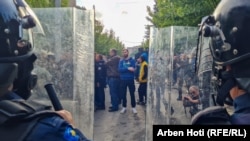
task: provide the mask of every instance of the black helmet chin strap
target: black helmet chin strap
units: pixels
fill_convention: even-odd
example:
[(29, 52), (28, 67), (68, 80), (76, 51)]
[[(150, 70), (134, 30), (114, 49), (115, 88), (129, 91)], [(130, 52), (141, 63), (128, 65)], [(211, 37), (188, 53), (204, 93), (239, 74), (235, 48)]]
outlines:
[[(232, 105), (232, 102), (228, 100), (231, 100), (231, 97), (230, 96), (229, 93), (232, 88), (236, 85), (236, 82), (234, 78), (233, 77), (232, 73), (229, 71), (224, 71), (226, 72), (222, 72), (222, 78), (224, 79), (225, 83), (223, 83), (223, 84), (220, 88), (217, 95), (216, 100), (217, 104), (221, 106), (225, 105), (223, 104), (225, 103), (231, 105)], [(227, 99), (229, 96), (230, 98), (228, 99)]]

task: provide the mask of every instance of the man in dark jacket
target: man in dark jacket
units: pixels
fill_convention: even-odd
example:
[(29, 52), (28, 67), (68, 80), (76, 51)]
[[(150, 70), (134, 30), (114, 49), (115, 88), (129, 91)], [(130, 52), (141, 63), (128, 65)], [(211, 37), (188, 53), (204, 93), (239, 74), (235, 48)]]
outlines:
[(71, 115), (67, 110), (62, 110), (55, 112), (51, 110), (51, 106), (40, 104), (30, 100), (26, 100), (31, 96), (31, 91), (34, 87), (37, 79), (36, 75), (32, 74), (33, 64), (36, 60), (36, 56), (32, 50), (32, 45), (29, 40), (32, 39), (32, 33), (28, 39), (23, 35), (23, 30), (30, 30), (37, 25), (41, 25), (34, 13), (26, 3), (24, 0), (13, 1), (11, 0), (0, 0), (0, 32), (1, 36), (0, 43), (0, 109), (0, 135), (2, 141), (46, 141), (44, 140), (53, 141), (89, 141), (79, 130), (74, 127), (74, 123)]
[(115, 49), (111, 49), (109, 53), (110, 53), (110, 58), (106, 63), (107, 72), (107, 76), (109, 88), (111, 98), (111, 102), (112, 106), (110, 107), (109, 112), (113, 112), (118, 111), (118, 106), (121, 101), (120, 90), (119, 92), (120, 86), (120, 75), (118, 70), (118, 66), (119, 64), (120, 58), (117, 54), (117, 50)]
[(99, 110), (104, 110), (105, 108), (105, 92), (104, 90), (106, 86), (106, 68), (105, 63), (101, 54), (96, 54), (95, 63), (95, 99), (96, 109)]

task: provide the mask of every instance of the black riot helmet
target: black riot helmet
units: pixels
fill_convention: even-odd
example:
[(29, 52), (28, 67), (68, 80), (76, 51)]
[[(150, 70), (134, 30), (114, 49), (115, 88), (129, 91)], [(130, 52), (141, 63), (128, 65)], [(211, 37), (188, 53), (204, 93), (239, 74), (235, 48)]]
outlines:
[[(31, 89), (35, 86), (35, 82), (37, 77), (31, 73), (33, 69), (33, 64), (36, 59), (36, 55), (32, 52), (33, 46), (32, 32), (31, 29), (35, 27), (43, 33), (41, 25), (37, 17), (24, 0), (1, 0), (0, 3), (0, 66), (2, 70), (0, 76), (1, 76), (0, 81), (2, 85), (9, 83), (10, 80), (12, 80), (14, 84), (13, 88), (16, 93), (25, 99), (29, 97), (31, 93)], [(17, 64), (18, 73), (16, 77), (5, 74), (9, 72), (11, 75), (11, 71), (3, 71), (9, 69), (11, 65), (6, 64)], [(6, 76), (10, 76), (12, 78), (6, 78)]]
[[(214, 11), (212, 15), (206, 17), (201, 24), (200, 29), (200, 33), (204, 37), (210, 37), (210, 49), (213, 59), (213, 69), (214, 77), (217, 82), (219, 90), (219, 98), (217, 98), (217, 102), (219, 102), (221, 106), (223, 101), (224, 101), (229, 92), (232, 87), (236, 85), (245, 90), (250, 92), (250, 42), (250, 0), (221, 0)], [(229, 66), (231, 67), (230, 71), (228, 71)]]
[(206, 21), (206, 25), (202, 27), (204, 32), (204, 36), (211, 37), (211, 50), (215, 63), (224, 66), (238, 62), (245, 59), (250, 58), (249, 35), (250, 37), (250, 1), (246, 0), (222, 0), (214, 11), (213, 15), (208, 17)]

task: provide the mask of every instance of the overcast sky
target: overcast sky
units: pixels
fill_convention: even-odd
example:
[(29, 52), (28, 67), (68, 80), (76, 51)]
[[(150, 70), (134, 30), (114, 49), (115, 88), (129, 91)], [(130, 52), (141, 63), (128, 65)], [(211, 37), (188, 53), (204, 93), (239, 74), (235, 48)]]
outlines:
[(145, 17), (147, 16), (146, 6), (148, 6), (152, 7), (155, 1), (151, 0), (77, 0), (77, 5), (86, 7), (88, 9), (93, 9), (93, 5), (95, 5), (95, 7), (96, 11), (101, 13), (102, 16), (100, 20), (102, 21), (105, 27), (105, 29), (109, 29), (108, 30), (112, 29), (116, 32), (115, 33), (125, 45), (126, 47), (130, 47), (138, 45), (140, 45), (143, 40), (143, 36), (145, 35), (145, 25), (150, 24), (146, 19)]

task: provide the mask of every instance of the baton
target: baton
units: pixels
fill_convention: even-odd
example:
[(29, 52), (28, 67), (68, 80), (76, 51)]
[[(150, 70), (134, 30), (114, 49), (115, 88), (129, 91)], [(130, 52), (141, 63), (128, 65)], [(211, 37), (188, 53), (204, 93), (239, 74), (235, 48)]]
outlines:
[(56, 111), (62, 110), (63, 108), (57, 96), (53, 86), (52, 84), (47, 84), (44, 86), (47, 92), (50, 99), (55, 110)]

